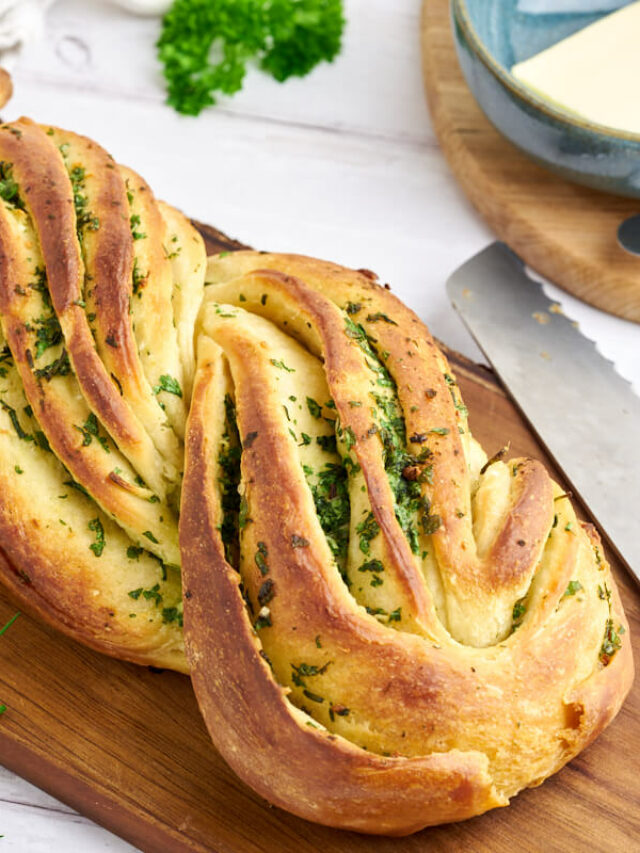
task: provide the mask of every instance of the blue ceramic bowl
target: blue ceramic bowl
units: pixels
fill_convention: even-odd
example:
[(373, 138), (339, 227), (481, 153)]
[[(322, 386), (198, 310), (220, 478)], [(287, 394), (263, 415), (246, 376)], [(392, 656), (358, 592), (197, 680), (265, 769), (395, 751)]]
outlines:
[(640, 135), (619, 131), (584, 120), (560, 109), (532, 92), (511, 75), (509, 68), (602, 17), (597, 14), (530, 15), (517, 12), (517, 0), (451, 0), (453, 28), (459, 60), (466, 80), (481, 108), (496, 128), (518, 147), (542, 165), (568, 179), (602, 190), (640, 198)]

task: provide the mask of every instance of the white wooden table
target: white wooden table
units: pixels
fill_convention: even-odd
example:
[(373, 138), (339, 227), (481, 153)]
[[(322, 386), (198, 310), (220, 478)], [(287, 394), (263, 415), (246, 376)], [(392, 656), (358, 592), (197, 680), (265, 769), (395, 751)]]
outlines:
[[(491, 240), (491, 233), (471, 208), (449, 173), (431, 128), (422, 88), (419, 48), (419, 0), (346, 0), (348, 25), (343, 55), (332, 65), (320, 66), (310, 77), (281, 86), (258, 72), (249, 73), (243, 93), (194, 119), (181, 117), (166, 106), (154, 48), (160, 21), (133, 17), (96, 0), (60, 0), (48, 14), (45, 40), (25, 50), (14, 73), (15, 96), (1, 114), (5, 120), (23, 114), (91, 135), (118, 159), (140, 171), (158, 194), (191, 215), (257, 247), (306, 253), (378, 272), (446, 344), (479, 361), (482, 357), (448, 303), (443, 283), (456, 266)], [(0, 767), (0, 851), (88, 853), (134, 849)], [(640, 331), (637, 326), (600, 313), (550, 286), (548, 291), (640, 390)]]

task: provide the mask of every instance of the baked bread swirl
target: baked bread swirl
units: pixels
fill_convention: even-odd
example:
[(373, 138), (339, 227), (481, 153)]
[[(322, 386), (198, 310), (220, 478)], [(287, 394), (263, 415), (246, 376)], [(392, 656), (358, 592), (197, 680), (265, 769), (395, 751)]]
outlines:
[[(488, 459), (469, 433), (466, 411), (447, 364), (418, 318), (367, 274), (305, 258), (240, 252), (209, 260), (206, 294), (198, 329), (198, 364), (187, 434), (185, 480), (180, 523), (187, 651), (197, 698), (215, 744), (238, 774), (271, 802), (308, 819), (343, 828), (379, 834), (405, 834), (433, 824), (466, 818), (504, 804), (523, 787), (539, 784), (587, 745), (617, 712), (631, 684), (633, 668), (622, 609), (596, 532), (578, 522), (570, 501), (536, 461)], [(230, 484), (237, 482), (243, 504), (229, 502)]]
[(89, 139), (23, 119), (0, 127), (0, 473), (0, 576), (26, 604), (71, 636), (113, 656), (191, 673), (202, 712), (217, 747), (240, 776), (270, 801), (310, 820), (371, 833), (397, 834), (482, 813), (553, 773), (593, 739), (618, 711), (634, 675), (624, 613), (596, 532), (578, 522), (569, 500), (534, 459), (489, 459), (469, 432), (466, 410), (448, 364), (417, 317), (368, 274), (303, 257), (239, 251), (206, 259), (202, 239), (180, 212), (155, 199), (147, 184)]
[(9, 561), (2, 576), (18, 595), (48, 619), (87, 644), (129, 660), (186, 670), (181, 627), (182, 617), (177, 519), (182, 475), (184, 427), (194, 364), (187, 347), (203, 292), (205, 257), (202, 239), (182, 215), (154, 199), (147, 185), (132, 171), (119, 166), (96, 143), (72, 133), (22, 119), (0, 127), (1, 204), (0, 209), (0, 307), (3, 340), (0, 394), (3, 464), (0, 498), (0, 541)]

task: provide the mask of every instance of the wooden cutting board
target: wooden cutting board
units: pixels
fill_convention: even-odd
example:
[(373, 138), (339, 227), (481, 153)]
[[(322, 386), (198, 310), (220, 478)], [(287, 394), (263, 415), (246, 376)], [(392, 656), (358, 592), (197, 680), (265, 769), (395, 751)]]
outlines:
[(640, 201), (598, 192), (561, 179), (536, 164), (498, 133), (481, 111), (465, 82), (457, 60), (450, 23), (448, 0), (423, 0), (422, 37), (424, 81), (434, 127), (441, 146), (456, 177), (471, 201), (501, 239), (507, 243), (536, 271), (571, 293), (601, 309), (640, 323), (640, 259), (621, 248), (617, 240), (617, 229), (625, 219), (640, 212)]
[[(0, 762), (147, 852), (214, 851), (221, 853), (417, 853), (467, 850), (476, 853), (511, 853), (515, 851), (632, 851), (640, 838), (640, 777), (636, 763), (640, 748), (640, 696), (634, 691), (617, 719), (589, 749), (539, 789), (522, 792), (510, 806), (460, 824), (437, 827), (404, 839), (373, 838), (313, 825), (266, 804), (235, 777), (212, 747), (187, 677), (119, 662), (92, 652), (24, 614), (0, 639), (0, 699), (8, 708), (0, 718)], [(553, 466), (491, 372), (449, 352), (470, 412), (472, 429), (490, 454), (511, 440), (513, 455), (531, 454)], [(637, 653), (640, 642), (640, 595), (625, 573), (615, 566)], [(212, 229), (201, 228), (211, 253), (241, 246)], [(5, 623), (18, 607), (0, 588), (0, 625)]]

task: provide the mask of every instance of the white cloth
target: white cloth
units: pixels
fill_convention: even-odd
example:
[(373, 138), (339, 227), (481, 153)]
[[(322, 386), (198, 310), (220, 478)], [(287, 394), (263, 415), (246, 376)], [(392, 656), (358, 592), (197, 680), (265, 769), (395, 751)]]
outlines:
[[(44, 32), (45, 12), (55, 0), (0, 0), (0, 65), (10, 71), (14, 65), (23, 44), (41, 38)], [(171, 5), (171, 0), (110, 0), (110, 2), (136, 14), (149, 15), (163, 15)]]
[[(24, 42), (34, 40), (42, 36), (44, 28), (45, 12), (54, 0), (0, 0), (0, 51), (16, 47)], [(110, 0), (110, 2), (137, 14), (160, 15), (167, 11), (171, 4), (171, 0)]]
[(518, 0), (517, 10), (524, 13), (535, 14), (591, 13), (602, 12), (610, 12), (629, 4), (633, 0)]
[(0, 51), (18, 47), (22, 43), (41, 36), (43, 31), (44, 15), (47, 7), (51, 4), (52, 0), (0, 0)]

